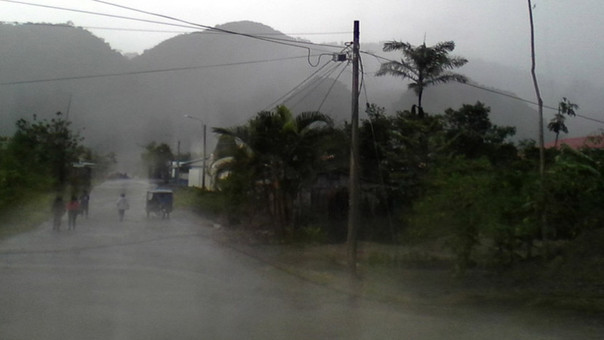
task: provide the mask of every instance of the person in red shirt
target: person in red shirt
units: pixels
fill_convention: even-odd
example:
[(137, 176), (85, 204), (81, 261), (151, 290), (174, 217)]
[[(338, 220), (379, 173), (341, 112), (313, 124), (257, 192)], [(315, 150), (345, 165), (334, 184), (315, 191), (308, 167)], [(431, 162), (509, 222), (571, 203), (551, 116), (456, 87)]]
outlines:
[(68, 230), (75, 230), (76, 222), (76, 218), (80, 211), (80, 205), (76, 196), (74, 194), (71, 198), (70, 202), (67, 203), (68, 221)]

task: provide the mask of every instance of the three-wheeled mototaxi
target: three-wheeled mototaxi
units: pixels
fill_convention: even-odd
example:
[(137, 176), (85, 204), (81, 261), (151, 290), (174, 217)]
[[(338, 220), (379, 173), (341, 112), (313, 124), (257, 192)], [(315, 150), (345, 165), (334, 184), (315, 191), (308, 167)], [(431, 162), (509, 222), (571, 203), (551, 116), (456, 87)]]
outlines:
[(163, 218), (169, 218), (173, 208), (173, 191), (169, 189), (156, 189), (147, 191), (146, 202), (146, 213), (148, 218), (152, 213), (159, 217)]

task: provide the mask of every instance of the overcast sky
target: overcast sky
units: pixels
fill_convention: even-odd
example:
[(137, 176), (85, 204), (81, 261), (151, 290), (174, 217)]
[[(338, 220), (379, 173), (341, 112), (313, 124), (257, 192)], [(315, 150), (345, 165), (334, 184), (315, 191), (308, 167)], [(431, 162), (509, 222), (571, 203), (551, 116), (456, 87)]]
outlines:
[[(284, 33), (318, 42), (351, 41), (353, 21), (359, 19), (361, 28), (361, 42), (376, 42), (390, 40), (402, 40), (417, 45), (425, 39), (428, 44), (453, 39), (457, 45), (455, 53), (470, 58), (480, 58), (526, 69), (530, 68), (528, 6), (526, 0), (377, 0), (369, 1), (347, 0), (308, 0), (304, 1), (282, 0), (218, 0), (214, 1), (186, 0), (108, 0), (113, 3), (162, 14), (208, 26), (243, 20), (249, 20), (262, 23)], [(534, 0), (539, 73), (587, 79), (595, 84), (602, 78), (598, 75), (604, 56), (604, 42), (601, 38), (604, 28), (604, 0)], [(85, 27), (122, 52), (141, 52), (176, 34), (141, 31), (110, 30), (118, 29), (181, 31), (187, 29), (127, 20), (0, 1), (0, 21), (63, 23), (70, 21), (75, 25)], [(168, 20), (134, 12), (89, 0), (23, 0), (24, 2), (168, 22)]]

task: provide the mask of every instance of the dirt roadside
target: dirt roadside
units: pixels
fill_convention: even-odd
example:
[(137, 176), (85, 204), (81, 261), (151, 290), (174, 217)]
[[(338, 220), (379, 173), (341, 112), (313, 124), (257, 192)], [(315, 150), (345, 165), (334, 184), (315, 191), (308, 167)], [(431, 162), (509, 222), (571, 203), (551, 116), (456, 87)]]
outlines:
[(346, 265), (346, 245), (275, 245), (259, 243), (241, 233), (220, 227), (213, 231), (214, 239), (224, 245), (308, 281), (352, 296), (392, 303), (412, 304), (418, 306), (439, 306), (445, 308), (461, 308), (508, 309), (513, 310), (515, 315), (529, 316), (540, 315), (576, 322), (583, 327), (600, 327), (604, 318), (604, 289), (594, 288), (582, 289), (580, 283), (576, 285), (560, 284), (552, 281), (544, 285), (542, 280), (533, 280), (524, 275), (520, 280), (517, 275), (503, 275), (479, 269), (470, 270), (464, 277), (455, 277), (447, 264), (434, 262), (420, 265), (416, 262), (394, 264), (385, 260), (393, 251), (392, 247), (369, 243), (359, 243), (359, 255), (358, 278), (352, 280)]

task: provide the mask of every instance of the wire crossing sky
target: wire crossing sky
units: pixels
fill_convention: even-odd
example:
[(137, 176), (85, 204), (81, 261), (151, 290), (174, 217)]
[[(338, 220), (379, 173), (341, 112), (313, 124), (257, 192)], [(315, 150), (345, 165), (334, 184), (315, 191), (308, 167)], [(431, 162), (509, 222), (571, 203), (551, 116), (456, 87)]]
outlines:
[[(473, 58), (481, 58), (509, 65), (519, 65), (527, 69), (530, 63), (527, 57), (529, 42), (527, 1), (521, 0), (433, 0), (321, 1), (268, 0), (264, 1), (231, 0), (215, 1), (174, 0), (169, 2), (153, 0), (114, 0), (113, 3), (212, 27), (234, 21), (248, 20), (262, 23), (287, 34), (292, 34), (319, 43), (324, 42), (341, 43), (352, 39), (351, 27), (354, 20), (361, 21), (361, 43), (400, 40), (418, 44), (425, 39), (428, 44), (453, 39), (457, 45), (456, 53)], [(538, 68), (545, 73), (561, 72), (563, 76), (576, 75), (590, 79), (599, 79), (592, 75), (604, 58), (604, 42), (598, 37), (604, 30), (604, 2), (597, 0), (558, 0), (554, 1), (536, 0), (534, 13), (536, 26), (537, 51), (540, 62)], [(177, 34), (173, 32), (155, 32), (159, 29), (170, 29), (156, 23), (104, 17), (88, 14), (27, 5), (9, 0), (0, 0), (0, 21), (60, 23), (72, 22), (75, 26), (90, 27), (92, 32), (123, 52), (142, 52)], [(166, 21), (159, 18), (90, 0), (32, 0), (23, 2), (138, 18), (151, 21)]]
[[(456, 44), (455, 54), (471, 59), (481, 59), (525, 70), (530, 68), (528, 15), (527, 0), (435, 0), (319, 1), (268, 0), (264, 1), (225, 0), (214, 2), (187, 0), (160, 1), (154, 0), (115, 0), (109, 1), (87, 0), (0, 0), (0, 22), (66, 23), (86, 28), (109, 43), (113, 48), (124, 53), (140, 53), (176, 35), (235, 21), (247, 20), (262, 23), (291, 36), (306, 39), (314, 43), (341, 46), (352, 39), (352, 24), (355, 19), (361, 21), (361, 43), (401, 40), (417, 45), (425, 41), (430, 45), (440, 41), (453, 40)], [(537, 73), (562, 84), (587, 82), (603, 90), (601, 64), (604, 59), (604, 42), (599, 36), (604, 30), (604, 0), (536, 0), (534, 10), (537, 54)], [(244, 32), (251, 36), (255, 32)]]

